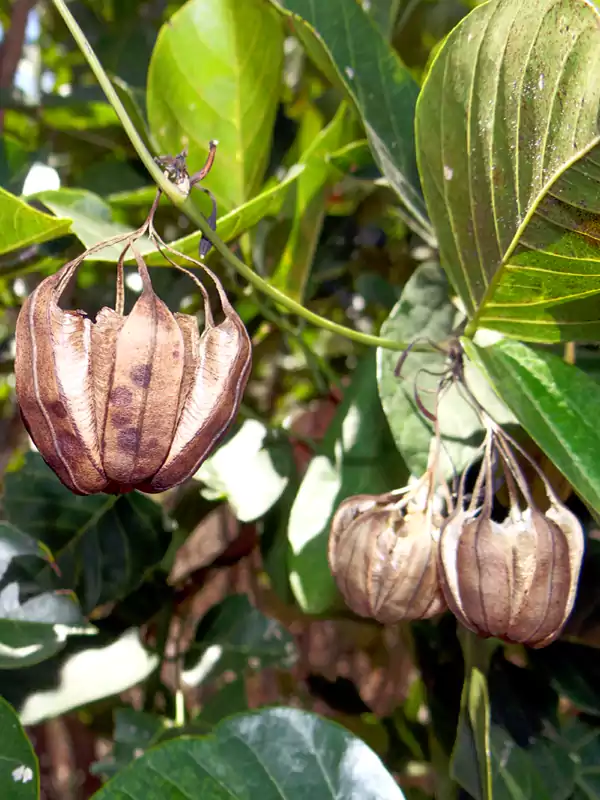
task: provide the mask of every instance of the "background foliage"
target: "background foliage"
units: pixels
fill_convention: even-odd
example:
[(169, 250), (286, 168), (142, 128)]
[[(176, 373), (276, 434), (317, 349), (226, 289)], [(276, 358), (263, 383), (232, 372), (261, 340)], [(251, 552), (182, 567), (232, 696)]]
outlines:
[[(598, 4), (581, 0), (318, 0), (73, 0), (68, 6), (107, 73), (143, 143), (154, 156), (188, 149), (190, 170), (201, 167), (211, 138), (219, 141), (215, 166), (206, 183), (218, 201), (217, 233), (254, 271), (251, 282), (214, 248), (208, 257), (254, 340), (254, 370), (239, 418), (226, 440), (189, 483), (158, 496), (74, 497), (31, 449), (14, 398), (14, 328), (21, 301), (43, 277), (92, 244), (143, 222), (156, 187), (52, 0), (0, 0), (0, 470), (2, 477), (0, 560), (0, 796), (14, 798), (316, 797), (580, 800), (600, 797), (599, 593), (600, 433), (599, 305), (600, 53)], [(586, 527), (588, 543), (577, 606), (562, 640), (539, 652), (492, 642), (475, 657), (451, 616), (389, 629), (351, 615), (338, 595), (325, 556), (330, 520), (339, 502), (350, 494), (383, 492), (400, 487), (425, 467), (432, 427), (415, 406), (412, 382), (422, 368), (440, 367), (442, 354), (413, 352), (399, 381), (393, 374), (402, 345), (419, 335), (442, 343), (457, 327), (465, 333), (468, 383), (498, 423), (509, 425)], [(482, 434), (480, 421), (458, 392), (449, 392), (439, 413), (447, 479), (475, 458)], [(115, 251), (107, 248), (86, 260), (66, 301), (90, 314), (113, 302)], [(154, 287), (171, 309), (197, 313), (203, 303), (192, 282), (149, 255)], [(200, 235), (195, 224), (163, 196), (156, 226), (183, 253), (197, 254)], [(207, 196), (193, 191), (191, 216), (211, 213)], [(271, 286), (298, 303), (300, 314), (275, 301)], [(141, 288), (128, 276), (129, 302)]]

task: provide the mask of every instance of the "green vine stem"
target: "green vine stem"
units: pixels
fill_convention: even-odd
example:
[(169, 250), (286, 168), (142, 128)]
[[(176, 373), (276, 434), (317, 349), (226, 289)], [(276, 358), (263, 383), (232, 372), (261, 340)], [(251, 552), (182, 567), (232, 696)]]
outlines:
[[(146, 147), (119, 98), (116, 91), (84, 34), (69, 10), (64, 0), (53, 0), (54, 5), (66, 24), (75, 41), (87, 60), (89, 65), (116, 114), (139, 157), (155, 182), (177, 208), (181, 209), (199, 228), (203, 236), (209, 239), (227, 264), (235, 270), (251, 285), (276, 303), (316, 326), (368, 346), (380, 347), (391, 350), (402, 351), (406, 349), (408, 342), (398, 341), (360, 332), (334, 322), (311, 311), (282, 292), (257, 275), (254, 271), (232, 253), (228, 247), (210, 227), (206, 219), (182, 193), (163, 174)], [(430, 346), (424, 344), (415, 349), (431, 350)]]

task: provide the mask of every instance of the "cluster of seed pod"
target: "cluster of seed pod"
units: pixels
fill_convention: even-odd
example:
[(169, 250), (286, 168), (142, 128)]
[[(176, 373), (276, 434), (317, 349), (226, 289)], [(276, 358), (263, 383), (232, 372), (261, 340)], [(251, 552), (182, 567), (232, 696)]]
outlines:
[[(332, 523), (329, 542), (329, 564), (336, 583), (348, 606), (357, 614), (388, 624), (427, 618), (449, 608), (462, 625), (484, 637), (493, 637), (538, 648), (548, 645), (559, 636), (573, 608), (584, 549), (584, 537), (580, 522), (557, 498), (543, 474), (532, 461), (545, 487), (549, 505), (545, 512), (536, 507), (513, 449), (519, 446), (489, 420), (482, 464), (468, 505), (464, 499), (466, 469), (461, 480), (456, 507), (443, 518), (434, 508), (433, 466), (416, 486), (404, 490), (400, 500), (396, 493), (379, 496), (362, 495), (346, 499), (337, 510)], [(501, 466), (511, 505), (503, 522), (493, 520), (494, 468)]]
[[(251, 368), (251, 343), (246, 330), (215, 275), (203, 264), (174, 250), (169, 251), (203, 269), (215, 282), (223, 318), (216, 323), (207, 291), (192, 273), (204, 299), (204, 331), (200, 334), (196, 317), (170, 311), (154, 292), (146, 264), (135, 244), (146, 233), (174, 266), (167, 247), (154, 229), (153, 218), (158, 202), (158, 194), (147, 220), (136, 233), (116, 239), (126, 243), (117, 266), (117, 296), (115, 308), (102, 308), (93, 323), (83, 311), (62, 310), (58, 304), (66, 286), (88, 254), (116, 241), (97, 244), (41, 282), (24, 303), (16, 327), (16, 391), (24, 423), (41, 455), (66, 486), (77, 494), (111, 493), (118, 494), (137, 489), (150, 493), (161, 492), (191, 477), (225, 433), (236, 415)], [(123, 266), (128, 251), (134, 256), (143, 289), (129, 315), (124, 314)], [(187, 176), (184, 163), (171, 158), (168, 168), (177, 179)], [(212, 142), (208, 165), (215, 155)]]

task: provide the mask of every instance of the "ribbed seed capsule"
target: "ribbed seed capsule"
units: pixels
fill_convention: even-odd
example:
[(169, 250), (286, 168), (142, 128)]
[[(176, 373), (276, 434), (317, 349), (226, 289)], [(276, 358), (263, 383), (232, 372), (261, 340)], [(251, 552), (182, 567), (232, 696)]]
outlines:
[(17, 321), (16, 388), (23, 419), (41, 455), (66, 486), (77, 494), (124, 493), (136, 488), (148, 492), (162, 492), (191, 476), (224, 435), (236, 414), (251, 370), (251, 343), (243, 324), (229, 302), (217, 278), (210, 273), (219, 293), (224, 319), (216, 325), (204, 287), (199, 283), (205, 302), (205, 329), (201, 337), (194, 317), (172, 313), (154, 293), (146, 265), (129, 241), (142, 280), (143, 290), (129, 315), (123, 316), (122, 280), (118, 282), (117, 309), (102, 308), (94, 325), (83, 312), (63, 311), (57, 305), (66, 285), (86, 254), (64, 266), (57, 274), (44, 280), (25, 302)]
[[(349, 607), (357, 614), (388, 624), (430, 617), (445, 610), (445, 604), (438, 585), (435, 531), (428, 511), (420, 509), (405, 511), (395, 503), (377, 504), (377, 498), (359, 497), (351, 498), (356, 514), (352, 519), (350, 500), (337, 512), (331, 531), (329, 549), (329, 564), (339, 589)], [(345, 529), (339, 522), (345, 519), (351, 520)]]

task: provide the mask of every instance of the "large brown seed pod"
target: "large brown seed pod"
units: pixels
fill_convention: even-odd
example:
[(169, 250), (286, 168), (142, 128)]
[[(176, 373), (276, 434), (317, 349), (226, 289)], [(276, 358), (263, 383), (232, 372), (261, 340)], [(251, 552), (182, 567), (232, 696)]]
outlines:
[(206, 327), (201, 337), (194, 317), (172, 313), (154, 293), (145, 263), (132, 247), (144, 289), (129, 315), (122, 314), (122, 302), (117, 301), (117, 309), (102, 308), (94, 324), (83, 312), (63, 311), (58, 304), (65, 287), (82, 260), (81, 256), (42, 282), (26, 300), (19, 315), (16, 330), (16, 391), (24, 422), (41, 455), (66, 486), (77, 494), (124, 493), (136, 488), (149, 492), (161, 492), (191, 477), (225, 433), (236, 415), (251, 368), (251, 342), (243, 325), (214, 275), (225, 319), (216, 325), (204, 291)]
[(488, 512), (477, 515), (463, 509), (447, 522), (440, 535), (439, 562), (441, 584), (448, 606), (463, 625), (482, 636), (491, 636), (537, 648), (546, 646), (559, 636), (573, 608), (584, 547), (584, 539), (581, 526), (575, 515), (556, 502), (545, 514), (536, 509), (524, 511), (519, 521), (508, 518), (502, 523), (493, 522)]
[(379, 503), (377, 498), (363, 495), (347, 499), (338, 510), (332, 523), (329, 545), (329, 564), (338, 587), (348, 606), (360, 616), (371, 617), (384, 624), (428, 618), (445, 610), (446, 606), (439, 587), (437, 572), (437, 548), (436, 533), (428, 510), (416, 509), (407, 511), (394, 502)]

